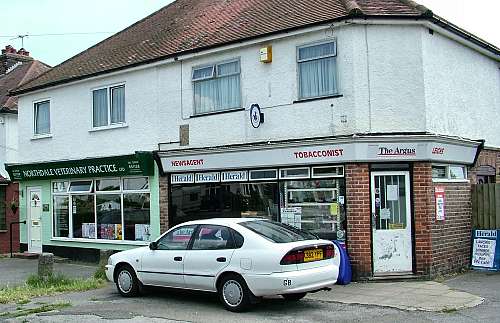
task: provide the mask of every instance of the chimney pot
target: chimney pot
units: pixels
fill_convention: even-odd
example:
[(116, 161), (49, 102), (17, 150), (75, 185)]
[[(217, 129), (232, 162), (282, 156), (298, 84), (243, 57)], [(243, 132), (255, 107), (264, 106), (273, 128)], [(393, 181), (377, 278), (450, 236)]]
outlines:
[(25, 56), (29, 56), (29, 52), (27, 51), (23, 48), (21, 48), (21, 49), (17, 51), (17, 54)]

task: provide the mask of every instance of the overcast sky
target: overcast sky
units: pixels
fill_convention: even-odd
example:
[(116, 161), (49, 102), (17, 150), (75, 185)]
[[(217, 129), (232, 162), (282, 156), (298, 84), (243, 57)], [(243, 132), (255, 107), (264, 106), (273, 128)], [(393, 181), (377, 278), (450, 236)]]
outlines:
[[(37, 59), (54, 66), (119, 31), (168, 4), (173, 0), (92, 0), (78, 1), (56, 0), (28, 0), (18, 1), (0, 0), (1, 25), (0, 30), (0, 47), (4, 48), (9, 43), (19, 50), (22, 40), (4, 36), (24, 35), (74, 33), (96, 33), (85, 35), (32, 36), (24, 38), (24, 47)], [(500, 10), (500, 0), (418, 0), (416, 1), (427, 6), (437, 14), (493, 44), (500, 48), (500, 24), (498, 14)]]

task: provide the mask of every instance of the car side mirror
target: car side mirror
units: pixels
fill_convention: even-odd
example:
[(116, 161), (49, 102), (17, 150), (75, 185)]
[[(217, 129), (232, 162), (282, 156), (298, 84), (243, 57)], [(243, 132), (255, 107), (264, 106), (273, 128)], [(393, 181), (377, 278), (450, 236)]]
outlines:
[(149, 246), (150, 250), (156, 250), (158, 247), (158, 243), (155, 241), (154, 241), (150, 243)]

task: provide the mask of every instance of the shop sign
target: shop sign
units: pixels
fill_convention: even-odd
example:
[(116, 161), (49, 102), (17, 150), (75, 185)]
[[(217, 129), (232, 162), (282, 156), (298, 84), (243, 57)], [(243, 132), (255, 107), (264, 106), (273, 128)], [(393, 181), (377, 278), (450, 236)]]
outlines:
[(187, 184), (194, 183), (194, 174), (192, 173), (188, 173), (184, 174), (172, 174), (171, 177), (171, 184)]
[(247, 181), (248, 179), (248, 171), (227, 171), (221, 173), (222, 178), (222, 182), (236, 182)]
[(32, 164), (10, 165), (6, 165), (6, 168), (9, 173), (11, 179), (15, 181), (39, 180), (50, 179), (75, 178), (101, 177), (112, 176), (131, 176), (135, 175), (150, 176), (154, 174), (154, 161), (150, 152), (138, 152), (134, 155), (89, 159)]
[(220, 182), (220, 172), (211, 172), (207, 173), (196, 173), (195, 176), (195, 182), (198, 183), (207, 183)]
[(442, 186), (439, 186), (435, 187), (435, 216), (437, 221), (444, 221), (445, 219), (445, 188)]

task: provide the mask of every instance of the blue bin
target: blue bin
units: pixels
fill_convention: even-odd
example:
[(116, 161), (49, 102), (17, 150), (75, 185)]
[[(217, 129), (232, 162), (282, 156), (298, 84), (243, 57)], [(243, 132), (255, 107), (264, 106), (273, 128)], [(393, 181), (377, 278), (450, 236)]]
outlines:
[(352, 279), (352, 271), (350, 262), (349, 257), (347, 251), (345, 242), (341, 241), (334, 240), (333, 243), (337, 246), (340, 251), (340, 257), (341, 255), (340, 262), (339, 273), (337, 281), (337, 284), (342, 285), (346, 285), (350, 283)]

